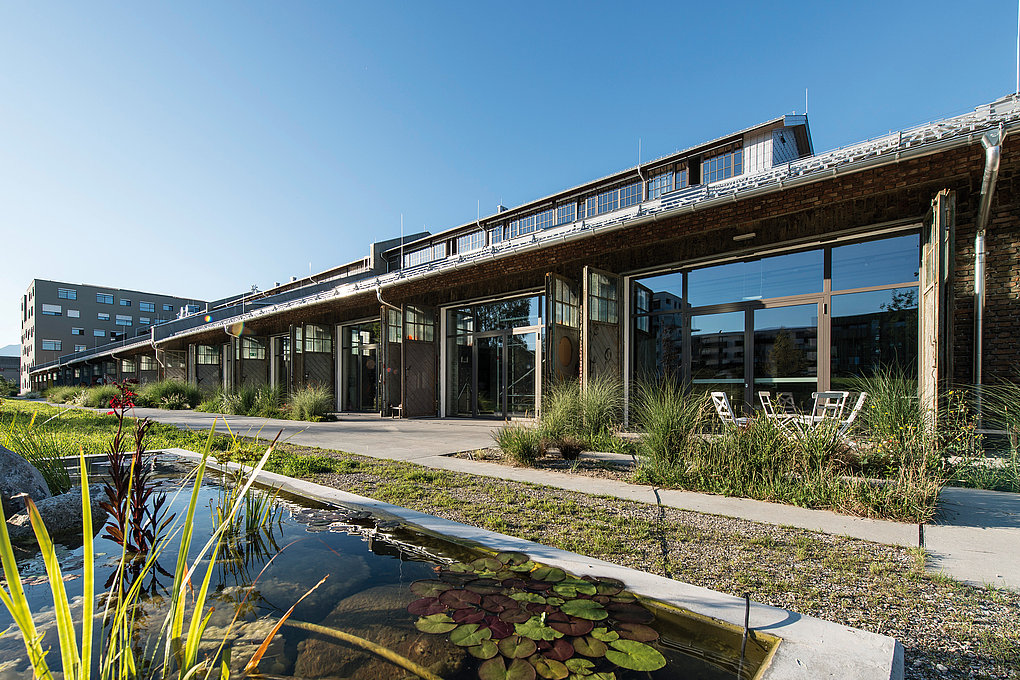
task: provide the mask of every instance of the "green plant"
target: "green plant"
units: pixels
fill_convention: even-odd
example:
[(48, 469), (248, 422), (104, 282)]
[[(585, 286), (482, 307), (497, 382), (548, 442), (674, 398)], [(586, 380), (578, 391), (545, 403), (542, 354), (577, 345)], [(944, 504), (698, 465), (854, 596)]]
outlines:
[(579, 393), (579, 402), (582, 438), (592, 441), (600, 440), (615, 430), (622, 423), (623, 403), (623, 390), (622, 383), (618, 378), (602, 375), (589, 378)]
[(13, 414), (9, 421), (0, 416), (0, 443), (6, 448), (19, 454), (40, 471), (52, 494), (61, 494), (67, 492), (71, 486), (69, 474), (64, 462), (63, 457), (74, 455), (74, 447), (68, 446), (57, 440), (52, 431), (47, 430), (44, 425), (36, 426), (36, 414), (33, 414), (26, 425), (22, 425), (18, 418), (17, 414)]
[(255, 411), (258, 389), (255, 385), (243, 385), (233, 390), (225, 392), (222, 398), (224, 412), (233, 415), (253, 415)]
[(324, 387), (316, 385), (312, 385), (294, 391), (290, 397), (290, 408), (291, 416), (295, 419), (316, 422), (322, 420), (332, 412), (333, 404), (333, 398), (329, 391)]
[(558, 448), (565, 459), (575, 459), (582, 449), (619, 451), (625, 444), (614, 434), (622, 419), (622, 384), (616, 379), (605, 377), (591, 378), (583, 390), (577, 380), (560, 381), (550, 386), (544, 397), (539, 429), (543, 443), (543, 449), (551, 447)]
[(45, 396), (48, 401), (55, 403), (68, 403), (73, 401), (80, 393), (84, 388), (77, 386), (56, 386), (45, 391)]
[(641, 432), (640, 450), (647, 457), (642, 464), (666, 468), (674, 467), (685, 453), (702, 445), (701, 437), (707, 426), (710, 413), (707, 395), (695, 395), (686, 391), (677, 381), (667, 379), (660, 382), (645, 382), (637, 384), (632, 405), (632, 417), (635, 425)]
[(138, 389), (138, 404), (157, 408), (176, 409), (197, 407), (202, 402), (202, 394), (199, 388), (184, 381), (175, 379), (168, 379), (155, 382), (147, 383)]
[(280, 417), (283, 406), (285, 392), (281, 386), (262, 385), (257, 388), (254, 407), (255, 415), (266, 417)]
[(0, 376), (0, 398), (5, 397), (13, 397), (17, 396), (19, 392), (19, 388), (17, 383), (2, 376)]
[(111, 400), (120, 396), (120, 389), (113, 385), (103, 385), (101, 386), (91, 387), (84, 391), (81, 406), (100, 409), (108, 408)]
[(537, 429), (514, 423), (493, 431), (492, 435), (494, 440), (505, 455), (518, 464), (528, 466), (533, 466), (537, 460), (544, 452), (541, 433)]

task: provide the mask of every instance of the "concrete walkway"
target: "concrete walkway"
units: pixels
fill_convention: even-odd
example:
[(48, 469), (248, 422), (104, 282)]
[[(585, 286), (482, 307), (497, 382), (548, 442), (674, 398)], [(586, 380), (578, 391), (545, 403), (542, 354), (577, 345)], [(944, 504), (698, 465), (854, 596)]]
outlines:
[[(218, 431), (225, 431), (221, 422), (226, 419), (234, 433), (271, 439), (282, 429), (281, 440), (301, 445), (339, 450), (377, 458), (409, 461), (429, 467), (526, 482), (582, 492), (779, 525), (789, 526), (906, 547), (919, 546), (919, 526), (890, 521), (867, 519), (773, 503), (692, 492), (669, 490), (553, 471), (511, 467), (488, 462), (448, 457), (452, 453), (492, 446), (491, 431), (500, 425), (499, 421), (387, 419), (365, 414), (341, 414), (339, 422), (314, 423), (138, 408), (135, 415), (193, 430), (207, 431), (215, 418), (219, 418)], [(930, 552), (929, 569), (971, 584), (1020, 589), (1020, 495), (949, 487), (942, 492), (940, 514), (935, 523), (924, 526), (924, 547)]]

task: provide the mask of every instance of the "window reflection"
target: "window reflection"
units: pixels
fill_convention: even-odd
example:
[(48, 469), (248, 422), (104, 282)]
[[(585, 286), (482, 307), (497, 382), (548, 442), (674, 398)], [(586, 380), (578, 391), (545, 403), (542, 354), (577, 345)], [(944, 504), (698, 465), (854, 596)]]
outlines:
[(832, 296), (831, 345), (831, 372), (833, 379), (869, 375), (879, 368), (896, 368), (908, 374), (915, 374), (918, 355), (918, 316), (917, 289), (912, 287)]
[(832, 249), (832, 290), (841, 290), (918, 281), (919, 265), (920, 237), (917, 233), (899, 237), (837, 247)]
[(694, 270), (689, 274), (688, 287), (688, 301), (693, 306), (700, 306), (821, 292), (824, 270), (824, 250), (788, 254), (747, 262), (740, 262)]

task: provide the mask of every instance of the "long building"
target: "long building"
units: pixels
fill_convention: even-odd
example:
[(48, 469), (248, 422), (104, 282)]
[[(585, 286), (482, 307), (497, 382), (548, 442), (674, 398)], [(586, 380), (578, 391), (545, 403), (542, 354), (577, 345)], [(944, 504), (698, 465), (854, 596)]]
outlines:
[[(148, 338), (153, 326), (176, 318), (184, 314), (197, 313), (206, 303), (200, 300), (126, 289), (34, 279), (21, 299), (21, 369), (20, 384), (22, 391), (31, 389), (30, 371), (38, 364), (49, 364), (62, 357), (86, 352), (102, 346), (105, 351), (119, 343), (132, 342), (140, 338)], [(91, 384), (104, 378), (100, 371), (82, 373), (80, 369), (71, 373), (73, 384)]]
[(918, 377), (920, 399), (931, 405), (950, 383), (983, 383), (1015, 371), (1020, 303), (1020, 221), (1013, 184), (1020, 161), (1020, 101), (1012, 95), (962, 114), (823, 153), (814, 153), (806, 117), (787, 115), (448, 230), (372, 245), (368, 256), (321, 274), (209, 307), (205, 314), (154, 325), (149, 336), (132, 344), (63, 358), (32, 370), (32, 386), (74, 381), (73, 372), (98, 363), (122, 376), (135, 377), (143, 357), (151, 357), (159, 376), (177, 376), (207, 387), (266, 382), (292, 389), (316, 382), (335, 393), (338, 409), (418, 417), (451, 416), (504, 418), (535, 414), (544, 388), (562, 378), (619, 375), (629, 392), (637, 380), (671, 376), (702, 390), (724, 389), (734, 403), (750, 408), (757, 389), (791, 391), (800, 399), (881, 367), (896, 367)]

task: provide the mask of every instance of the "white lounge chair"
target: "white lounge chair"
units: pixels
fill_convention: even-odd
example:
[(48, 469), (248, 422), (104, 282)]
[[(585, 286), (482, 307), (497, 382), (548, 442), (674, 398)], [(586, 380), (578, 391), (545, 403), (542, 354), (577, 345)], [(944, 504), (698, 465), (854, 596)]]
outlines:
[(838, 432), (838, 436), (845, 440), (852, 428), (853, 424), (861, 410), (864, 403), (868, 395), (867, 392), (861, 392), (848, 417), (841, 422)]
[(725, 426), (743, 426), (748, 422), (748, 418), (736, 416), (727, 396), (725, 392), (711, 392), (712, 401), (718, 416)]

